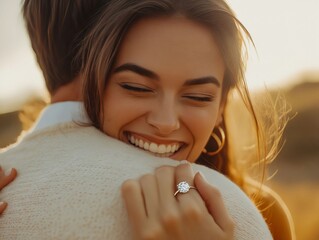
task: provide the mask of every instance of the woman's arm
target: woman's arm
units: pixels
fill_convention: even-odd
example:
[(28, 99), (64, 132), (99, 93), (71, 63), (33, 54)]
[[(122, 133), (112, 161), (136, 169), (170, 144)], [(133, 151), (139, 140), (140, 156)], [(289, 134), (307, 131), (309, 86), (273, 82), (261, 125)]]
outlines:
[(263, 186), (259, 192), (258, 189), (261, 183), (254, 182), (250, 182), (251, 191), (255, 196), (257, 192), (257, 196), (256, 203), (266, 222), (273, 236), (274, 240), (294, 240), (296, 239), (294, 226), (292, 218), (290, 213), (286, 205), (279, 195), (274, 191), (267, 186)]
[[(9, 174), (7, 175), (6, 176), (4, 171), (0, 166), (0, 191), (5, 187), (11, 182), (14, 180), (17, 175), (17, 173), (16, 169), (12, 168)], [(0, 215), (4, 211), (7, 206), (7, 203), (5, 202), (0, 202)]]
[(274, 240), (296, 240), (293, 221), (290, 213), (286, 205), (278, 194), (269, 188), (265, 187), (262, 194), (262, 200), (259, 208), (266, 221), (273, 236)]
[[(133, 239), (149, 239), (164, 240), (168, 239), (181, 240), (196, 239), (201, 240), (205, 239), (224, 240), (229, 240), (234, 238), (234, 223), (227, 211), (222, 199), (221, 195), (217, 189), (208, 184), (201, 174), (198, 173), (194, 175), (190, 164), (182, 164), (176, 167), (164, 166), (157, 169), (154, 174), (148, 174), (143, 176), (138, 180), (129, 180), (124, 183), (122, 187), (122, 193), (125, 203), (133, 233)], [(196, 187), (196, 189), (191, 189), (186, 193), (176, 193), (176, 184), (185, 181), (191, 185)]]

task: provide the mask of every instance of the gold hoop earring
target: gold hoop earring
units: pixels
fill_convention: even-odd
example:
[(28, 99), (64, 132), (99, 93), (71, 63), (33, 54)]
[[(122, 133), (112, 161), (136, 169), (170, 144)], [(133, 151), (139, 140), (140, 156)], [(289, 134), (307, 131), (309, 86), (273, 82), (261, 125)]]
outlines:
[(220, 139), (219, 137), (216, 133), (212, 132), (211, 137), (215, 140), (218, 147), (219, 148), (215, 151), (208, 152), (204, 147), (203, 153), (207, 154), (208, 155), (213, 156), (219, 153), (222, 149), (224, 147), (226, 138), (224, 130), (220, 126), (216, 128), (219, 130)]

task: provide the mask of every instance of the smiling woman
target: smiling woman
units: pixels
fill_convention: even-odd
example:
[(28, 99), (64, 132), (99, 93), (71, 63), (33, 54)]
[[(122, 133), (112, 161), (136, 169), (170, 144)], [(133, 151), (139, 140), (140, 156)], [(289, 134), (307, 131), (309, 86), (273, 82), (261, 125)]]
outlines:
[[(114, 69), (106, 85), (104, 101), (104, 112), (103, 131), (113, 137), (129, 143), (131, 136), (137, 141), (143, 143), (143, 149), (160, 154), (171, 152), (170, 158), (178, 160), (187, 159), (194, 163), (206, 144), (217, 121), (221, 122), (221, 113), (220, 109), (222, 92), (221, 87), (224, 75), (224, 63), (214, 39), (207, 29), (190, 21), (183, 17), (172, 17), (168, 18), (156, 18), (138, 22), (128, 32), (121, 45), (114, 65)], [(164, 145), (172, 145), (171, 149), (164, 150)]]
[[(230, 177), (242, 187), (243, 177), (232, 172), (231, 155), (228, 151), (229, 137), (218, 155), (213, 156), (202, 153), (203, 149), (209, 152), (216, 152), (217, 147), (212, 136), (217, 136), (214, 129), (227, 132), (224, 113), (230, 88), (236, 87), (246, 101), (247, 107), (251, 112), (253, 117), (256, 117), (250, 102), (244, 79), (244, 63), (242, 53), (243, 32), (250, 38), (247, 32), (235, 18), (222, 1), (212, 2), (212, 7), (208, 2), (207, 9), (202, 9), (201, 2), (194, 8), (193, 1), (183, 4), (167, 1), (155, 3), (149, 2), (140, 5), (135, 3), (124, 13), (119, 9), (127, 4), (123, 1), (107, 8), (102, 20), (93, 28), (87, 36), (79, 58), (83, 66), (82, 76), (84, 80), (84, 103), (89, 116), (95, 126), (113, 137), (129, 143), (134, 139), (134, 145), (155, 153), (173, 151), (171, 157), (175, 159), (186, 159), (192, 162), (196, 161), (212, 166)], [(165, 150), (160, 144), (172, 145)], [(255, 119), (256, 128), (260, 123)], [(209, 139), (210, 144), (206, 146)]]
[[(169, 0), (136, 2), (121, 0), (108, 5), (100, 18), (88, 33), (78, 56), (78, 61), (82, 62), (81, 78), (84, 79), (84, 105), (93, 125), (112, 137), (157, 156), (200, 163), (220, 171), (236, 183), (251, 196), (259, 196), (261, 200), (257, 202), (269, 224), (275, 239), (293, 239), (293, 232), (288, 212), (280, 199), (265, 188), (261, 190), (260, 185), (249, 181), (244, 171), (238, 168), (238, 157), (234, 152), (234, 143), (243, 141), (243, 137), (232, 139), (231, 128), (226, 120), (233, 118), (231, 111), (226, 117), (225, 111), (228, 107), (228, 98), (235, 90), (241, 96), (252, 120), (251, 128), (255, 130), (255, 161), (262, 165), (276, 155), (278, 144), (282, 130), (277, 126), (266, 127), (254, 108), (249, 95), (244, 76), (245, 61), (243, 51), (244, 39), (250, 40), (250, 34), (235, 17), (224, 1), (183, 1)], [(124, 185), (124, 196), (126, 200), (137, 197), (141, 191), (147, 199), (147, 190), (142, 181)], [(127, 212), (139, 206), (138, 200), (136, 204), (130, 203)], [(133, 222), (138, 220), (133, 213)], [(140, 185), (141, 190), (134, 191)], [(266, 130), (274, 131), (269, 134)], [(277, 225), (279, 219), (282, 223)], [(149, 207), (145, 206), (147, 212)]]
[[(233, 111), (226, 114), (231, 94), (239, 93), (252, 120), (251, 128), (255, 130), (255, 162), (264, 167), (267, 160), (271, 160), (276, 154), (281, 132), (275, 123), (265, 126), (252, 104), (244, 76), (245, 65), (244, 52), (245, 40), (251, 41), (249, 33), (237, 18), (224, 0), (158, 0), (56, 1), (26, 0), (23, 5), (23, 12), (33, 48), (43, 73), (54, 104), (46, 108), (36, 126), (19, 146), (4, 153), (4, 159), (10, 159), (18, 151), (20, 157), (15, 164), (27, 156), (18, 150), (28, 144), (28, 139), (36, 145), (32, 150), (52, 150), (44, 160), (41, 154), (32, 153), (36, 160), (49, 163), (40, 165), (63, 173), (49, 174), (46, 168), (44, 174), (54, 178), (45, 178), (43, 190), (51, 189), (50, 183), (58, 187), (53, 195), (61, 193), (67, 197), (57, 197), (58, 208), (64, 212), (64, 201), (75, 203), (91, 202), (84, 211), (101, 217), (102, 226), (97, 229), (108, 231), (103, 219), (114, 215), (125, 216), (113, 203), (119, 203), (117, 192), (120, 183), (128, 219), (127, 224), (131, 225), (133, 239), (214, 239), (218, 240), (245, 239), (271, 239), (270, 229), (275, 239), (293, 239), (293, 233), (288, 212), (279, 197), (260, 183), (250, 181), (245, 170), (238, 168), (238, 155), (234, 154), (235, 144), (243, 140), (242, 136), (234, 139), (229, 121), (234, 118)], [(110, 196), (106, 211), (92, 210), (92, 200), (100, 201), (104, 194)], [(66, 180), (65, 173), (71, 169), (74, 177), (81, 179), (81, 184), (57, 184), (55, 178)], [(136, 179), (131, 175), (126, 175), (131, 169), (149, 167), (154, 171)], [(217, 178), (206, 181), (201, 172), (193, 173), (193, 167), (205, 171)], [(78, 189), (87, 183), (90, 188), (94, 186), (95, 195), (87, 194)], [(110, 223), (112, 231), (115, 225), (121, 233), (129, 228), (115, 221)], [(68, 224), (76, 234), (81, 234), (77, 225), (86, 225), (86, 230), (92, 231), (88, 224)], [(56, 147), (41, 139), (47, 135), (38, 134), (46, 131), (57, 145)], [(256, 206), (228, 179), (232, 180), (255, 201)], [(20, 182), (25, 181), (25, 177), (41, 171), (24, 171)], [(140, 154), (145, 157), (143, 161), (134, 161), (133, 153)], [(117, 143), (121, 148), (111, 156), (106, 150), (112, 150)], [(260, 208), (269, 225), (269, 229), (255, 207)], [(90, 172), (92, 177), (83, 181), (83, 170)], [(73, 222), (79, 211), (72, 211), (72, 216), (66, 223)], [(79, 154), (64, 142), (73, 142)], [(67, 164), (67, 170), (52, 166)], [(104, 140), (99, 143), (93, 140), (95, 135)], [(85, 113), (81, 103), (67, 102), (84, 100)], [(27, 164), (31, 170), (40, 164)], [(40, 142), (45, 144), (44, 148), (37, 147)], [(225, 184), (218, 184), (219, 178), (224, 180)], [(92, 157), (82, 153), (91, 151)], [(121, 161), (120, 153), (127, 154)], [(95, 174), (102, 174), (100, 181)], [(47, 213), (43, 206), (39, 211)], [(267, 129), (274, 131), (268, 136)], [(50, 221), (48, 231), (52, 232)], [(74, 202), (68, 199), (75, 196)], [(209, 169), (198, 164), (213, 168)], [(71, 157), (73, 162), (67, 160)]]

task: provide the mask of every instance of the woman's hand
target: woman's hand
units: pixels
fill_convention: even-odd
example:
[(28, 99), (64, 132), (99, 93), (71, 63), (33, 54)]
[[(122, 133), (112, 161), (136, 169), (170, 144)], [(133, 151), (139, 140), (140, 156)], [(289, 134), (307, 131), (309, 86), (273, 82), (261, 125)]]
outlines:
[[(176, 167), (164, 166), (156, 169), (154, 174), (148, 174), (143, 176), (138, 180), (127, 180), (122, 186), (122, 193), (126, 206), (130, 223), (133, 229), (134, 239), (172, 239), (176, 240), (181, 239), (185, 240), (190, 239), (209, 239), (220, 240), (233, 239), (234, 229), (234, 224), (225, 207), (221, 196), (218, 190), (207, 183), (201, 174), (197, 173), (195, 177), (190, 164), (182, 164)], [(191, 189), (186, 193), (179, 193), (174, 197), (176, 190), (176, 184), (185, 181), (198, 189)]]
[[(10, 175), (5, 175), (5, 174), (2, 168), (0, 166), (0, 191), (5, 187), (11, 182), (14, 180), (17, 175), (17, 173), (16, 169), (12, 168), (9, 174)], [(0, 202), (0, 215), (4, 211), (7, 206), (7, 203), (5, 202)]]

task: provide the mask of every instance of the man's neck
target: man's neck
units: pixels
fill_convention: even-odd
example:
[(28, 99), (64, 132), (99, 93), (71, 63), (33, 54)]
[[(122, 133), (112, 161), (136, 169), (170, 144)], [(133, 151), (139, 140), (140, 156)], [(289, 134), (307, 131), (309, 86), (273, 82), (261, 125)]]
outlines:
[(52, 94), (51, 95), (51, 103), (54, 103), (68, 101), (82, 101), (82, 85), (81, 81), (79, 77), (77, 77), (71, 82), (60, 87)]

